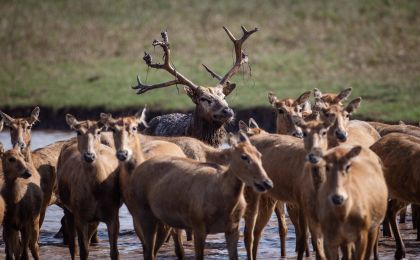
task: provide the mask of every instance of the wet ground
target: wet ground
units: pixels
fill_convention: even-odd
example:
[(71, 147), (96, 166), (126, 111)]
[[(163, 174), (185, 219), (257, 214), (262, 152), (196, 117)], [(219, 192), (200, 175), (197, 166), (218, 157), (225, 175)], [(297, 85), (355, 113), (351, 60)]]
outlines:
[[(55, 205), (48, 208), (45, 220), (41, 230), (40, 245), (40, 249), (41, 259), (70, 259), (67, 247), (63, 246), (60, 239), (55, 239), (54, 234), (59, 230), (60, 224), (60, 220), (63, 214), (61, 209)], [(119, 239), (118, 243), (121, 259), (142, 259), (142, 251), (140, 243), (133, 230), (131, 217), (124, 205), (120, 210), (120, 221), (121, 225)], [(280, 259), (280, 244), (278, 234), (277, 221), (274, 215), (266, 228), (259, 246), (258, 259)], [(415, 232), (412, 228), (411, 219), (411, 212), (409, 209), (406, 224), (399, 224), (407, 250), (407, 259), (420, 259), (420, 242), (415, 240), (416, 236)], [(207, 259), (227, 259), (228, 257), (223, 233), (216, 235), (209, 235), (207, 239), (205, 255)], [(32, 145), (33, 149), (43, 146), (58, 140), (67, 139), (75, 134), (69, 132), (45, 131), (34, 131)], [(109, 259), (109, 247), (105, 225), (101, 224), (99, 227), (99, 233), (100, 243), (90, 247), (90, 259)], [(395, 243), (393, 238), (385, 238), (381, 237), (380, 242), (379, 251), (381, 259), (394, 259)], [(289, 232), (287, 238), (287, 258), (295, 258), (295, 235), (293, 225), (288, 221)], [(158, 259), (171, 259), (175, 258), (174, 248), (171, 241), (163, 246), (158, 255)], [(194, 259), (194, 249), (191, 242), (185, 242), (184, 245), (187, 259)], [(0, 133), (0, 141), (5, 145), (6, 149), (10, 147), (9, 135), (7, 131)], [(240, 259), (246, 259), (246, 254), (243, 242), (243, 237), (241, 236), (238, 246)], [(4, 259), (4, 244), (0, 239), (0, 259)], [(240, 228), (243, 230), (243, 223)]]

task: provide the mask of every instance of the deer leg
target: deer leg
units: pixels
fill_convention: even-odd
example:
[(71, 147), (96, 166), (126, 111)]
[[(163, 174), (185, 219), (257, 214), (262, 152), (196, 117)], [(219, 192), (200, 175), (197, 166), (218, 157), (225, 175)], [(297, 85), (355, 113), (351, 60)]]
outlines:
[(299, 206), (299, 214), (298, 212), (299, 218), (299, 227), (300, 231), (298, 235), (296, 232), (297, 239), (298, 255), (298, 259), (303, 259), (303, 255), (306, 250), (307, 250), (308, 246), (307, 241), (308, 241), (307, 236), (307, 231), (308, 227), (305, 216), (304, 215), (302, 209), (301, 210)]
[(110, 246), (110, 255), (112, 260), (116, 260), (119, 259), (119, 254), (117, 240), (118, 242), (118, 237), (120, 226), (118, 214), (118, 210), (115, 215), (109, 223), (107, 223), (107, 227), (109, 240)]
[(205, 231), (205, 228), (200, 228), (202, 229), (194, 229), (193, 232), (194, 238), (194, 242), (195, 256), (196, 260), (203, 260), (204, 258), (204, 249), (206, 237), (207, 235)]
[(39, 247), (38, 243), (39, 235), (39, 231), (40, 227), (39, 222), (39, 218), (37, 218), (34, 222), (32, 226), (30, 228), (29, 247), (32, 255), (35, 260), (38, 260), (39, 258)]
[(309, 226), (312, 242), (313, 243), (316, 254), (316, 259), (326, 259), (325, 253), (324, 250), (322, 233), (321, 229), (319, 225), (314, 223), (311, 221), (309, 221), (308, 226)]
[(244, 242), (247, 253), (247, 257), (249, 260), (253, 260), (252, 255), (253, 251), (254, 231), (255, 226), (257, 217), (260, 197), (261, 196), (252, 191), (246, 190), (246, 198), (247, 202), (246, 211), (244, 217), (245, 222), (244, 233)]
[(82, 223), (78, 222), (80, 223), (76, 223), (76, 225), (78, 240), (79, 247), (80, 257), (81, 260), (87, 260), (89, 255), (89, 225), (86, 223)]
[(75, 240), (76, 236), (75, 231), (74, 217), (72, 213), (66, 209), (64, 209), (64, 216), (62, 219), (62, 225), (63, 223), (66, 225), (62, 226), (63, 230), (66, 230), (66, 232), (63, 232), (64, 237), (62, 238), (67, 242), (70, 253), (71, 258), (75, 260), (76, 249), (75, 244)]
[(397, 249), (395, 255), (395, 259), (400, 259), (405, 258), (405, 246), (401, 237), (398, 225), (397, 224), (396, 217), (400, 209), (404, 207), (404, 203), (400, 203), (396, 200), (391, 200), (391, 203), (388, 204), (387, 214), (389, 219), (394, 237), (396, 241), (396, 245)]
[(97, 232), (97, 228), (99, 224), (99, 222), (89, 223), (89, 233), (88, 231), (89, 237), (88, 235), (89, 239), (91, 245), (99, 243), (98, 235)]
[(6, 260), (17, 259), (19, 258), (20, 250), (20, 248), (19, 235), (17, 230), (7, 225), (3, 225), (3, 237), (5, 245)]
[(265, 195), (261, 195), (258, 213), (254, 231), (253, 252), (253, 259), (257, 259), (257, 253), (258, 247), (262, 232), (269, 221), (272, 215), (277, 202), (277, 200), (275, 200)]
[(185, 255), (183, 245), (183, 241), (182, 230), (180, 229), (173, 229), (171, 233), (172, 237), (174, 241), (175, 248), (175, 252), (178, 259), (184, 259), (185, 257)]
[(160, 222), (158, 222), (157, 227), (157, 231), (156, 240), (154, 248), (154, 254), (157, 255), (157, 253), (165, 241), (169, 239), (171, 234), (172, 229), (168, 226)]
[(29, 259), (28, 252), (29, 241), (30, 233), (30, 229), (29, 225), (24, 225), (20, 231), (21, 235), (21, 252), (20, 259), (23, 260), (27, 260)]
[[(297, 240), (301, 231), (301, 229), (299, 225), (299, 211), (298, 207), (294, 204), (287, 203), (286, 205), (289, 216), (290, 219), (295, 228), (296, 240), (296, 245), (295, 252), (299, 251), (298, 250), (297, 245), (298, 247), (298, 243)], [(308, 241), (305, 241), (305, 251), (306, 257), (309, 257), (310, 255)]]
[(368, 233), (367, 243), (366, 252), (364, 259), (367, 260), (369, 260), (372, 253), (373, 252), (374, 256), (378, 254), (375, 251), (376, 246), (379, 232), (379, 225), (378, 227), (371, 229)]
[(406, 219), (407, 207), (405, 207), (400, 211), (399, 215), (400, 219), (399, 217), (399, 223), (401, 224), (406, 222)]
[(279, 201), (276, 203), (275, 212), (277, 217), (279, 230), (279, 234), (281, 246), (281, 257), (285, 257), (286, 255), (286, 238), (288, 231), (287, 225), (285, 217), (284, 208), (284, 203)]
[(144, 209), (139, 213), (139, 217), (136, 221), (140, 226), (139, 232), (140, 231), (143, 238), (143, 252), (145, 260), (155, 260), (156, 257), (155, 250), (156, 239), (158, 230), (158, 220), (154, 216), (152, 212), (148, 209)]
[(358, 239), (355, 244), (355, 247), (356, 259), (363, 259), (365, 258), (368, 242), (368, 231), (362, 231)]
[(420, 241), (420, 205), (416, 204), (411, 204), (412, 206), (412, 216), (413, 228), (416, 229), (417, 229), (417, 236), (416, 240), (419, 241)]
[(187, 241), (192, 241), (193, 240), (192, 231), (191, 229), (186, 229), (186, 233)]
[[(331, 243), (326, 239), (324, 239), (324, 248), (327, 259), (332, 260), (338, 260), (339, 258), (338, 250), (338, 246), (335, 245)], [(343, 255), (343, 259), (345, 259), (344, 257)]]
[[(387, 215), (386, 215), (382, 223), (383, 227), (383, 236), (386, 237), (390, 237), (392, 236), (391, 232), (391, 228), (389, 219)], [(388, 208), (389, 206), (390, 200), (388, 203)]]
[(237, 227), (227, 232), (225, 232), (226, 241), (227, 243), (227, 247), (229, 255), (229, 259), (231, 260), (235, 260), (238, 259), (238, 254), (237, 247), (239, 236), (239, 228)]

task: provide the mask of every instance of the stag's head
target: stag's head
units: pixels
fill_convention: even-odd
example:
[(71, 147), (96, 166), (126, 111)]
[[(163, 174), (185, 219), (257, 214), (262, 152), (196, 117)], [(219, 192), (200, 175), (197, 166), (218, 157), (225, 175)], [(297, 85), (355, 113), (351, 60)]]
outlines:
[(96, 160), (97, 156), (97, 151), (99, 150), (100, 142), (100, 138), (101, 132), (104, 128), (104, 124), (100, 122), (88, 120), (84, 121), (78, 121), (72, 114), (66, 114), (66, 121), (72, 130), (76, 131), (77, 137), (78, 149), (81, 155), (83, 160), (87, 163), (92, 163)]
[(267, 175), (262, 165), (261, 154), (251, 143), (248, 138), (246, 134), (240, 131), (239, 134), (239, 141), (232, 135), (228, 139), (229, 144), (232, 146), (232, 150), (230, 162), (230, 166), (234, 174), (243, 182), (248, 186), (253, 188), (257, 192), (265, 192), (273, 187), (273, 183)]
[(311, 91), (307, 91), (301, 95), (296, 99), (288, 98), (280, 100), (276, 97), (274, 93), (270, 92), (269, 91), (268, 98), (269, 103), (273, 106), (276, 111), (277, 118), (276, 121), (276, 133), (279, 134), (291, 135), (299, 138), (303, 137), (302, 129), (298, 126), (297, 126), (292, 118), (296, 116), (302, 118), (307, 115), (311, 113), (311, 109), (310, 105), (308, 101), (311, 93)]
[(14, 148), (5, 152), (0, 152), (0, 156), (4, 173), (4, 178), (5, 176), (6, 181), (13, 181), (18, 178), (22, 178), (27, 179), (32, 176), (30, 165), (26, 162), (25, 157), (22, 153), (19, 146), (15, 145)]
[(143, 109), (143, 111), (140, 111), (133, 116), (123, 117), (114, 119), (111, 114), (100, 113), (101, 121), (107, 128), (113, 132), (113, 137), (116, 151), (116, 155), (117, 159), (121, 162), (125, 162), (129, 161), (132, 157), (133, 153), (136, 149), (141, 149), (138, 136), (138, 127), (141, 123), (145, 124), (145, 115), (146, 109)]
[(236, 39), (230, 31), (225, 27), (223, 27), (228, 36), (234, 44), (236, 60), (234, 65), (223, 77), (218, 75), (206, 66), (203, 65), (210, 74), (220, 82), (215, 86), (207, 87), (200, 86), (194, 83), (175, 69), (171, 62), (170, 49), (170, 45), (167, 32), (161, 32), (162, 40), (154, 40), (152, 46), (159, 46), (163, 49), (164, 55), (164, 61), (162, 64), (158, 63), (154, 63), (151, 55), (145, 52), (143, 59), (148, 66), (152, 68), (166, 70), (175, 78), (167, 82), (151, 85), (147, 85), (142, 83), (139, 77), (137, 77), (137, 86), (132, 87), (137, 90), (137, 94), (141, 94), (153, 89), (166, 87), (174, 85), (184, 85), (184, 89), (187, 94), (195, 104), (197, 114), (203, 119), (209, 122), (214, 122), (215, 124), (222, 125), (233, 120), (234, 113), (225, 99), (233, 90), (237, 86), (233, 83), (229, 82), (232, 76), (236, 74), (240, 69), (241, 65), (248, 62), (248, 57), (242, 50), (242, 45), (250, 35), (256, 32), (257, 28), (249, 31), (244, 27), (242, 27), (243, 34), (240, 39)]
[(10, 129), (11, 141), (13, 147), (18, 146), (22, 150), (29, 146), (31, 141), (31, 130), (33, 126), (38, 120), (40, 111), (40, 107), (35, 107), (31, 113), (30, 117), (20, 118), (13, 118), (0, 110), (0, 116), (1, 114), (3, 124)]

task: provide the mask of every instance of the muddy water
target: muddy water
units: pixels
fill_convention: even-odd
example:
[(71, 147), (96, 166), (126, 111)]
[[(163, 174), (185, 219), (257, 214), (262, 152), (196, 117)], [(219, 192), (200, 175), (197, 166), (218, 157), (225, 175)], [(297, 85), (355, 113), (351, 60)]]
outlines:
[[(63, 246), (60, 239), (54, 238), (54, 234), (60, 229), (60, 220), (63, 215), (62, 210), (56, 206), (50, 206), (47, 211), (45, 220), (41, 230), (40, 245), (40, 249), (41, 259), (70, 259), (67, 247)], [(121, 225), (119, 239), (118, 243), (121, 259), (142, 259), (142, 251), (140, 243), (133, 230), (131, 217), (124, 205), (120, 210), (120, 221)], [(260, 259), (280, 259), (280, 246), (278, 232), (277, 221), (274, 214), (265, 230), (260, 243), (258, 257)], [(411, 224), (411, 214), (409, 210), (407, 220), (407, 224), (400, 224), (400, 226), (406, 246), (408, 259), (420, 259), (420, 242), (415, 241), (415, 234)], [(228, 257), (223, 233), (216, 235), (208, 235), (205, 254), (207, 259), (227, 259)], [(49, 131), (34, 131), (32, 145), (33, 149), (44, 146), (53, 142), (70, 138), (74, 134), (69, 132)], [(105, 224), (99, 225), (99, 244), (90, 247), (90, 256), (93, 259), (109, 259), (109, 249)], [(391, 238), (385, 238), (381, 237), (379, 250), (381, 259), (393, 259), (395, 248), (395, 241)], [(287, 258), (295, 258), (295, 235), (293, 225), (288, 221), (289, 232), (287, 238)], [(171, 259), (175, 258), (172, 241), (163, 246), (158, 255), (158, 259)], [(187, 259), (194, 259), (194, 249), (191, 242), (185, 242), (184, 245)], [(6, 131), (0, 134), (0, 141), (4, 144), (6, 149), (10, 148), (9, 134)], [(240, 259), (246, 259), (246, 253), (243, 242), (243, 237), (241, 236), (238, 246)], [(0, 239), (0, 259), (4, 259), (4, 244)], [(241, 226), (241, 231), (243, 231), (243, 222)]]

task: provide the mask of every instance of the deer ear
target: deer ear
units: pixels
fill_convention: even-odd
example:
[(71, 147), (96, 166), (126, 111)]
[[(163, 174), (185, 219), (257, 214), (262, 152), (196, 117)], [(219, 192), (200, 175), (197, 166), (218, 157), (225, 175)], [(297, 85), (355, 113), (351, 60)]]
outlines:
[(247, 134), (241, 131), (239, 131), (239, 141), (242, 142), (250, 142), (248, 136), (246, 135)]
[(197, 97), (198, 99), (197, 91), (187, 86), (184, 86), (184, 90), (186, 93), (191, 99), (195, 104), (199, 104), (198, 103)]
[(230, 146), (232, 146), (232, 147), (237, 145), (237, 141), (235, 137), (232, 133), (229, 133), (228, 136), (227, 141)]
[(226, 83), (226, 86), (223, 87), (223, 93), (226, 97), (227, 96), (236, 88), (236, 84), (234, 83)]
[(292, 119), (293, 123), (299, 127), (304, 128), (306, 128), (307, 124), (306, 123), (304, 119), (303, 121), (303, 118), (294, 115), (293, 117), (292, 115)]
[(0, 142), (0, 158), (2, 158), (5, 151), (4, 148), (3, 144)]
[(311, 93), (311, 91), (308, 91), (300, 95), (296, 101), (299, 105), (303, 104), (309, 100)]
[(35, 107), (31, 113), (30, 120), (28, 123), (31, 125), (32, 125), (36, 122), (39, 121), (40, 108), (38, 107), (39, 106)]
[(314, 87), (313, 94), (314, 92), (314, 97), (316, 98), (320, 98), (319, 99), (322, 97), (322, 93), (319, 89), (315, 88)]
[(70, 114), (66, 114), (66, 123), (71, 127), (69, 128), (76, 129), (78, 128), (76, 127), (80, 124), (79, 123), (76, 118), (72, 115)]
[(274, 93), (273, 92), (269, 92), (268, 95), (268, 100), (270, 104), (274, 107), (275, 107), (275, 104), (278, 100)]
[(352, 91), (352, 88), (350, 87), (348, 88), (347, 88), (343, 90), (336, 96), (335, 101), (337, 103), (346, 99), (349, 97)]
[(238, 124), (239, 124), (239, 130), (244, 132), (248, 132), (249, 128), (245, 122), (241, 120), (240, 120)]
[(352, 113), (356, 111), (360, 106), (362, 99), (363, 98), (359, 97), (353, 100), (347, 105), (346, 110), (347, 112), (351, 114)]
[(149, 127), (146, 121), (146, 105), (141, 112), (139, 111), (135, 114), (136, 120), (137, 120), (138, 124), (142, 124), (147, 128)]
[(0, 133), (3, 129), (4, 123), (4, 120), (1, 116), (0, 121)]
[(400, 120), (399, 123), (399, 125), (403, 125), (402, 126), (406, 125), (404, 121)]
[(0, 115), (3, 119), (3, 121), (6, 126), (11, 126), (11, 125), (14, 120), (15, 119), (5, 113), (1, 111), (0, 110)]
[(359, 146), (354, 146), (345, 156), (347, 160), (351, 160), (353, 158), (357, 156), (361, 153), (362, 149), (362, 147), (358, 145)]
[(259, 126), (256, 121), (252, 118), (250, 118), (249, 121), (249, 128), (259, 128)]
[(109, 125), (113, 120), (112, 115), (109, 113), (100, 113), (100, 122), (106, 126), (108, 127)]

